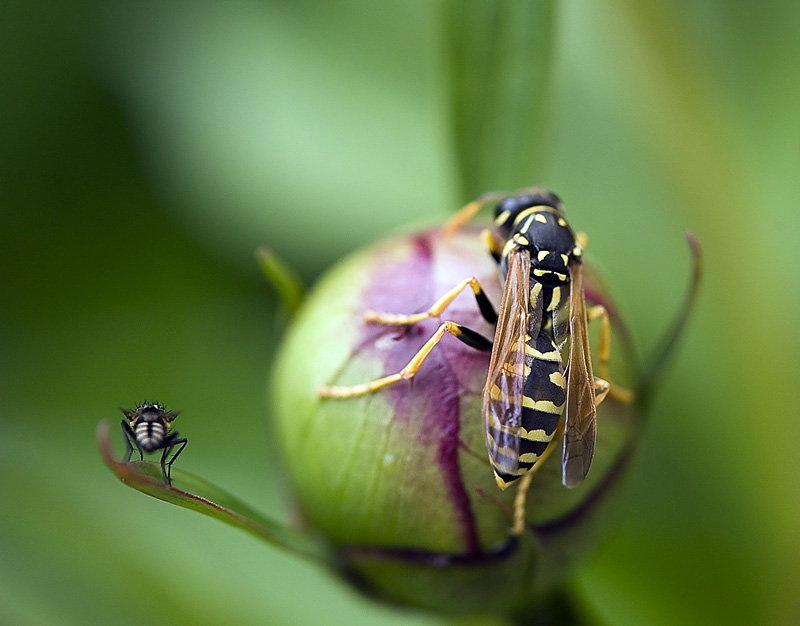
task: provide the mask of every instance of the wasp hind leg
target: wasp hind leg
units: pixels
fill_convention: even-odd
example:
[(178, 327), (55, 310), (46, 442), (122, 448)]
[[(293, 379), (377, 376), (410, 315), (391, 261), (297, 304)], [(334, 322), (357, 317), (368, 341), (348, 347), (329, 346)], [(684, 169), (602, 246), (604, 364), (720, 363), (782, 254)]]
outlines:
[(519, 536), (525, 531), (525, 519), (527, 496), (533, 477), (547, 458), (555, 449), (563, 436), (564, 430), (563, 421), (562, 421), (549, 444), (533, 466), (521, 479), (515, 495), (513, 513), (513, 524), (510, 532), (514, 537)]
[(433, 349), (447, 332), (467, 345), (482, 351), (492, 351), (492, 341), (479, 333), (468, 328), (451, 321), (444, 321), (434, 334), (412, 358), (407, 365), (398, 372), (372, 381), (367, 383), (349, 386), (321, 386), (318, 391), (318, 396), (332, 398), (347, 398), (366, 394), (403, 380), (411, 380), (416, 374)]
[(596, 305), (588, 309), (587, 314), (588, 321), (600, 318), (602, 323), (598, 347), (599, 375), (594, 381), (595, 391), (595, 402), (597, 406), (608, 396), (622, 402), (629, 403), (633, 401), (634, 395), (632, 391), (617, 384), (610, 382), (608, 376), (608, 364), (610, 355), (611, 326), (609, 313), (603, 305)]

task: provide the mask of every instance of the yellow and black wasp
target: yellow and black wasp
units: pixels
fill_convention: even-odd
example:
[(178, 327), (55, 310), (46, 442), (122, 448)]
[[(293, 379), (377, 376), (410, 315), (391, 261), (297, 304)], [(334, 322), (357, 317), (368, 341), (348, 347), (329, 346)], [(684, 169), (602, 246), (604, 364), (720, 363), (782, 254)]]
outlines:
[[(125, 462), (129, 462), (135, 448), (143, 460), (143, 453), (151, 453), (159, 449), (163, 450), (161, 458), (161, 466), (163, 478), (167, 484), (171, 486), (171, 469), (172, 465), (188, 443), (187, 438), (180, 438), (178, 431), (172, 431), (172, 422), (179, 415), (179, 411), (168, 411), (162, 406), (157, 403), (149, 403), (145, 402), (133, 410), (127, 409), (121, 409), (126, 419), (120, 421), (125, 440), (126, 448)], [(170, 455), (177, 446), (175, 453)]]
[[(373, 323), (409, 325), (441, 314), (462, 290), (471, 287), (483, 317), (496, 326), (494, 340), (449, 320), (445, 322), (400, 372), (360, 385), (345, 387), (324, 386), (319, 393), (325, 397), (349, 397), (371, 392), (401, 380), (411, 380), (445, 332), (453, 335), (471, 347), (492, 352), (483, 395), (483, 422), (486, 445), (498, 486), (502, 489), (524, 476), (515, 503), (513, 534), (523, 532), (526, 493), (536, 464), (545, 460), (563, 435), (562, 482), (567, 488), (581, 485), (592, 463), (596, 432), (596, 407), (611, 387), (604, 379), (609, 350), (610, 324), (606, 310), (599, 306), (586, 310), (582, 272), (583, 236), (576, 236), (566, 221), (560, 199), (555, 194), (536, 187), (512, 195), (490, 194), (465, 206), (444, 228), (445, 236), (461, 226), (487, 204), (497, 200), (493, 231), (484, 231), (483, 237), (498, 266), (504, 287), (499, 310), (495, 310), (476, 278), (467, 278), (440, 299), (426, 312), (408, 315), (367, 312), (366, 319)], [(600, 378), (594, 377), (586, 327), (590, 317), (604, 320), (599, 347)], [(567, 363), (563, 363), (562, 348), (569, 339)]]

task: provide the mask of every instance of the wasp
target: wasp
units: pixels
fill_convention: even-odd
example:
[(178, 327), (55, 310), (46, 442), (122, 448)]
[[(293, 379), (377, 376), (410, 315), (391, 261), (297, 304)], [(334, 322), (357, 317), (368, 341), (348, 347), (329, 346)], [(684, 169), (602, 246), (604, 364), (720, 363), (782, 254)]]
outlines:
[[(442, 229), (448, 237), (487, 204), (496, 201), (493, 230), (484, 231), (482, 237), (498, 266), (503, 288), (499, 309), (494, 308), (475, 276), (466, 279), (438, 300), (427, 312), (410, 315), (366, 312), (367, 322), (406, 325), (440, 315), (462, 290), (472, 289), (482, 316), (496, 328), (492, 339), (452, 321), (444, 321), (436, 332), (400, 372), (363, 384), (346, 387), (322, 386), (320, 396), (344, 398), (372, 392), (401, 380), (410, 380), (446, 332), (473, 348), (491, 352), (482, 406), (485, 443), (498, 486), (503, 489), (523, 477), (514, 504), (513, 535), (524, 531), (525, 498), (533, 473), (563, 437), (561, 469), (563, 485), (572, 488), (582, 484), (592, 463), (596, 434), (596, 408), (611, 389), (606, 377), (610, 340), (610, 320), (602, 305), (587, 310), (583, 285), (582, 262), (586, 237), (574, 233), (566, 220), (561, 200), (554, 194), (538, 187), (513, 194), (489, 194), (465, 206)], [(603, 319), (598, 351), (601, 377), (594, 377), (587, 330), (589, 318)], [(625, 399), (628, 392), (620, 389), (617, 395)], [(562, 350), (569, 339), (569, 350)], [(561, 352), (567, 353), (566, 364)]]
[(187, 444), (187, 439), (179, 437), (179, 432), (171, 430), (174, 419), (179, 415), (178, 411), (170, 412), (157, 403), (149, 403), (145, 402), (133, 410), (127, 409), (121, 409), (126, 419), (120, 421), (126, 444), (126, 453), (125, 462), (129, 462), (135, 448), (143, 461), (143, 453), (151, 453), (157, 450), (163, 450), (161, 461), (162, 474), (166, 483), (171, 486), (171, 467)]

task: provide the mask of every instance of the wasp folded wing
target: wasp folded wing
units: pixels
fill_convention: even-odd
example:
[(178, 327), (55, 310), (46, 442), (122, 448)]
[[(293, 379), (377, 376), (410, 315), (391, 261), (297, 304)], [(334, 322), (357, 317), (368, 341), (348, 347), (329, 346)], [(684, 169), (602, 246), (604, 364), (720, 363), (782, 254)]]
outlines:
[(519, 477), (520, 431), (523, 409), (523, 393), (526, 374), (526, 362), (525, 349), (530, 325), (530, 296), (529, 291), (530, 253), (522, 247), (512, 247), (507, 255), (508, 269), (500, 308), (487, 379), (483, 397), (483, 417), (487, 450), (500, 487), (504, 488), (510, 482)]
[(575, 262), (570, 267), (570, 342), (565, 421), (565, 435), (562, 465), (562, 482), (567, 487), (573, 488), (581, 484), (586, 476), (591, 465), (594, 451), (596, 434), (596, 408), (593, 375), (587, 328), (587, 315), (580, 262)]

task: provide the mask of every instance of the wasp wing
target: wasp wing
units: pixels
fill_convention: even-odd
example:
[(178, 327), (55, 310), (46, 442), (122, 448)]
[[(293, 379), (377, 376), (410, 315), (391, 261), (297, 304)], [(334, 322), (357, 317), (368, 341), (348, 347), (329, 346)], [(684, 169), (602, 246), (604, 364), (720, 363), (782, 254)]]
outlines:
[[(491, 462), (497, 474), (514, 476), (518, 475), (523, 390), (525, 379), (525, 348), (530, 324), (530, 252), (521, 246), (512, 246), (507, 255), (508, 269), (501, 303), (487, 378), (483, 396), (483, 419), (486, 444)], [(541, 316), (541, 307), (537, 307)]]
[(587, 315), (583, 285), (581, 264), (574, 261), (570, 267), (570, 309), (569, 322), (571, 339), (569, 353), (565, 421), (565, 434), (562, 464), (562, 482), (567, 487), (573, 488), (581, 484), (589, 471), (594, 452), (596, 433), (596, 408), (592, 367), (587, 328)]

